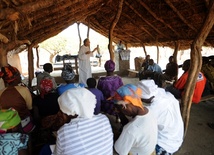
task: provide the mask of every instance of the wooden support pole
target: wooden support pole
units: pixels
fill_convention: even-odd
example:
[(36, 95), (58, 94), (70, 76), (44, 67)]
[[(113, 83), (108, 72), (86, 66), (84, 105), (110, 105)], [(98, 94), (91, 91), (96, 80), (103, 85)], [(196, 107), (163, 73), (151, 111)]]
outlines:
[(113, 38), (112, 40), (113, 32), (113, 31), (119, 19), (122, 12), (122, 8), (124, 0), (120, 0), (119, 3), (118, 7), (118, 11), (115, 17), (110, 26), (109, 35), (109, 47), (110, 59), (114, 61), (114, 54), (112, 44)]
[(7, 51), (4, 46), (3, 43), (0, 43), (0, 68), (6, 66), (7, 66), (8, 62), (7, 57)]
[(157, 45), (157, 65), (159, 62), (159, 47)]
[(79, 50), (80, 48), (82, 43), (81, 34), (80, 36), (80, 31), (79, 27), (80, 23), (77, 23), (77, 27), (79, 39)]
[(37, 62), (36, 63), (38, 69), (39, 67), (39, 51), (38, 50), (39, 46), (34, 47), (36, 48), (36, 52)]
[(180, 46), (180, 42), (179, 41), (175, 41), (174, 44), (175, 44), (175, 48), (173, 53), (173, 57), (176, 64), (177, 62), (177, 56)]
[(205, 21), (197, 36), (193, 42), (191, 46), (191, 63), (189, 71), (189, 75), (185, 86), (184, 95), (181, 102), (182, 116), (184, 123), (185, 131), (185, 135), (186, 135), (188, 127), (190, 114), (190, 111), (192, 103), (192, 97), (194, 90), (195, 86), (199, 71), (200, 71), (202, 63), (202, 59), (201, 52), (202, 46), (205, 41), (205, 40), (213, 26), (214, 22), (213, 17), (214, 19), (214, 0), (210, 0), (210, 4), (209, 11), (208, 13)]
[(32, 84), (32, 80), (34, 77), (34, 67), (33, 56), (33, 52), (32, 47), (34, 46), (31, 45), (29, 46), (28, 47), (28, 76), (29, 74), (28, 81), (28, 85), (30, 88)]
[(145, 57), (147, 56), (147, 52), (144, 44), (142, 46), (144, 51)]

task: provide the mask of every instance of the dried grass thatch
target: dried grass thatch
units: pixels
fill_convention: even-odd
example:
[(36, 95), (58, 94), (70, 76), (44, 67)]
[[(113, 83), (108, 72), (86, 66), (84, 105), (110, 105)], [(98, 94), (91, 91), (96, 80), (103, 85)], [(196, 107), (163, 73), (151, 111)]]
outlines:
[[(108, 37), (111, 23), (117, 13), (118, 6), (120, 1), (118, 0), (65, 0), (33, 0), (35, 1), (27, 0), (6, 0), (0, 1), (0, 33), (5, 36), (11, 41), (16, 39), (21, 40), (26, 39), (30, 40), (33, 44), (37, 44), (59, 33), (76, 22), (81, 22), (86, 25), (90, 25), (91, 28), (107, 37)], [(201, 0), (135, 0), (124, 0), (122, 7), (122, 12), (113, 32), (113, 41), (117, 43), (120, 39), (129, 46), (156, 45), (174, 47), (174, 41), (180, 41), (180, 48), (184, 49), (189, 48), (192, 41), (197, 35), (204, 22), (208, 9), (209, 1)], [(206, 39), (205, 46), (214, 46), (214, 30), (213, 28)], [(14, 25), (14, 20), (16, 24)]]

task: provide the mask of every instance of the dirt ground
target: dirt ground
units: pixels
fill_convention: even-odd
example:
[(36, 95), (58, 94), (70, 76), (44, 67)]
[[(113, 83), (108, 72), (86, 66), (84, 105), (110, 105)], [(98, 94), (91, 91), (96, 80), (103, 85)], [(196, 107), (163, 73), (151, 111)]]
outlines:
[[(202, 102), (196, 105), (197, 104), (192, 105), (191, 110), (189, 124), (186, 136), (185, 135), (183, 143), (182, 145), (178, 152), (177, 152), (173, 155), (214, 155), (214, 129), (212, 129), (206, 124), (209, 122), (214, 122), (214, 99)], [(137, 84), (138, 80), (138, 78), (133, 78), (123, 77), (123, 81), (125, 84), (130, 83)]]

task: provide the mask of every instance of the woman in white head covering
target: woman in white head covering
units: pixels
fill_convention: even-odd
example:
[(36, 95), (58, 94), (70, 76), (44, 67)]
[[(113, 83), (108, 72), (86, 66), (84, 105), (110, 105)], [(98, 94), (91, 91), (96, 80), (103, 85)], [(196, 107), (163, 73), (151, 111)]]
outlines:
[(92, 154), (96, 155), (101, 154), (105, 154), (105, 155), (113, 153), (113, 135), (111, 126), (107, 117), (102, 114), (94, 115), (94, 110), (96, 102), (95, 95), (85, 88), (75, 88), (65, 91), (58, 99), (60, 109), (65, 117), (69, 117), (72, 119), (68, 123), (64, 124), (57, 132), (57, 137), (56, 146), (53, 154), (76, 154), (83, 155)]
[(155, 98), (152, 98), (150, 106), (146, 106), (154, 115), (156, 117), (158, 125), (158, 141), (156, 147), (156, 154), (172, 154), (176, 152), (179, 148), (181, 145), (183, 141), (183, 134), (184, 130), (183, 121), (181, 116), (179, 103), (176, 99), (171, 93), (167, 92), (162, 88), (158, 88), (158, 87), (153, 80), (142, 80), (138, 83), (138, 87), (142, 89), (142, 94), (141, 98), (148, 99), (152, 97), (152, 96)]

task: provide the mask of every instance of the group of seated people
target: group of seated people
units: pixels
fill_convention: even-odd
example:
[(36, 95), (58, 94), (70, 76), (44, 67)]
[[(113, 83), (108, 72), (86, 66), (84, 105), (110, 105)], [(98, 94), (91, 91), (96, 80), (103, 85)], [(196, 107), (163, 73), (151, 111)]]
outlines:
[[(184, 61), (182, 65), (178, 66), (174, 61), (173, 55), (169, 57), (169, 63), (167, 63), (166, 68), (163, 72), (158, 65), (154, 63), (150, 63), (154, 61), (149, 57), (151, 56), (147, 55), (146, 59), (142, 65), (143, 66), (143, 70), (139, 73), (139, 78), (140, 80), (145, 79), (153, 79), (157, 85), (159, 87), (163, 88), (174, 95), (176, 99), (181, 99), (183, 94), (184, 94), (185, 85), (187, 81), (189, 69), (190, 67), (190, 59)], [(207, 78), (202, 66), (202, 68), (201, 72), (199, 72), (194, 91), (192, 102), (196, 104), (200, 102), (202, 95), (204, 95), (206, 90), (207, 90)], [(179, 79), (177, 79), (178, 73), (178, 68), (182, 66), (183, 73)]]
[[(0, 74), (5, 84), (5, 88), (0, 90), (0, 142), (7, 142), (7, 136), (15, 136), (12, 134), (17, 134), (21, 142), (18, 146), (13, 142), (13, 151), (21, 155), (30, 154), (27, 149), (29, 137), (35, 138), (29, 135), (39, 128), (48, 129), (55, 133), (55, 142), (45, 145), (41, 148), (40, 155), (46, 155), (53, 154), (57, 155), (70, 154), (78, 155), (97, 154), (113, 154), (114, 151), (121, 155), (125, 155), (130, 154), (135, 155), (139, 154), (148, 155), (165, 155), (172, 154), (179, 149), (183, 141), (183, 135), (184, 129), (180, 111), (179, 101), (170, 93), (161, 88), (151, 79), (141, 79), (137, 85), (131, 84), (124, 85), (121, 77), (114, 74), (115, 64), (112, 60), (108, 60), (105, 64), (106, 76), (101, 77), (97, 80), (91, 77), (87, 81), (87, 86), (75, 82), (75, 73), (70, 65), (64, 65), (61, 75), (66, 82), (57, 86), (55, 80), (50, 74), (53, 70), (52, 66), (48, 63), (44, 65), (44, 72), (37, 74), (39, 95), (33, 97), (28, 88), (20, 84), (21, 80), (19, 70), (9, 65), (2, 68)], [(121, 129), (116, 136), (108, 116), (113, 115), (120, 120)], [(0, 147), (0, 153), (10, 151), (8, 147)], [(18, 130), (12, 129), (18, 126)]]

